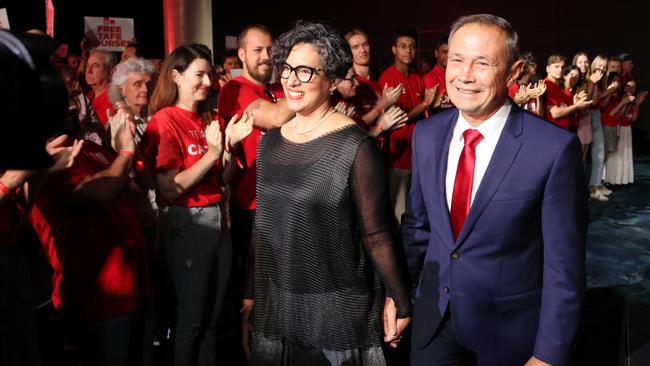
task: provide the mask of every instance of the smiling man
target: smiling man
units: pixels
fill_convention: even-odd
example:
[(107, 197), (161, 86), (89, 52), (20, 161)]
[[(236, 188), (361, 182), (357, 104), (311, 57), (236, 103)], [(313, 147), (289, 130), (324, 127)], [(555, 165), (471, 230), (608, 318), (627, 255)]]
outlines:
[(568, 360), (577, 328), (585, 284), (586, 193), (579, 143), (575, 135), (525, 111), (509, 101), (506, 91), (523, 66), (518, 57), (517, 34), (506, 20), (489, 14), (460, 17), (452, 26), (449, 41), (449, 56), (446, 73), (446, 88), (454, 107), (417, 124), (413, 136), (412, 183), (402, 224), (404, 246), (413, 275), (420, 276), (414, 306), (412, 365), (478, 365), (503, 366), (564, 365)]

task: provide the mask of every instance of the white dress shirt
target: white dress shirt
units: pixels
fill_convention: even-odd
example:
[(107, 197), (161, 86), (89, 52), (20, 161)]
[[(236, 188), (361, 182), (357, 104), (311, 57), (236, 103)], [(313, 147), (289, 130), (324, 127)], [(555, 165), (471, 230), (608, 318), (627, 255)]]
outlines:
[(511, 109), (510, 101), (506, 99), (505, 103), (496, 113), (476, 127), (473, 127), (466, 121), (461, 112), (459, 112), (458, 119), (455, 126), (450, 144), (448, 156), (446, 176), (446, 196), (448, 208), (451, 211), (451, 206), (456, 173), (461, 153), (464, 147), (464, 142), (463, 133), (468, 129), (477, 129), (483, 136), (483, 138), (476, 147), (476, 156), (472, 187), (472, 191), (470, 205), (473, 203), (475, 195), (478, 189), (492, 157), (494, 151)]

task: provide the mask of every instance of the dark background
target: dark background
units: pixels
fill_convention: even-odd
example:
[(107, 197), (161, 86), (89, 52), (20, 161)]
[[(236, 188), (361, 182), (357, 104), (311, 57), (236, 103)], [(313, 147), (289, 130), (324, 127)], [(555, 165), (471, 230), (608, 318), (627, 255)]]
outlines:
[[(493, 13), (508, 19), (519, 32), (521, 51), (534, 51), (540, 65), (538, 71), (543, 74), (548, 55), (559, 52), (570, 60), (578, 51), (586, 51), (592, 59), (596, 54), (613, 55), (628, 52), (632, 54), (636, 63), (635, 72), (640, 89), (650, 90), (650, 21), (643, 2), (624, 0), (614, 1), (610, 0), (574, 1), (548, 0), (541, 2), (514, 0), (474, 1), (460, 0), (435, 2), (428, 0), (373, 1), (369, 0), (347, 1), (336, 0), (309, 2), (266, 0), (268, 1), (213, 1), (213, 27), (215, 56), (218, 61), (223, 51), (225, 35), (236, 35), (245, 24), (258, 23), (267, 25), (276, 36), (289, 28), (296, 19), (330, 20), (343, 33), (353, 27), (360, 27), (370, 34), (374, 63), (392, 63), (390, 48), (394, 31), (399, 27), (411, 26), (420, 34), (419, 53), (432, 56), (432, 45), (435, 39), (445, 35), (452, 21), (460, 15), (483, 12)], [(55, 38), (70, 45), (70, 52), (78, 51), (78, 45), (83, 33), (83, 16), (129, 17), (135, 19), (135, 35), (144, 49), (146, 58), (164, 58), (162, 10), (162, 0), (128, 0), (84, 1), (54, 0), (55, 12)], [(0, 0), (0, 8), (6, 6), (12, 30), (45, 29), (44, 0)], [(650, 129), (650, 100), (642, 106), (640, 119), (636, 125), (637, 137), (644, 139)]]

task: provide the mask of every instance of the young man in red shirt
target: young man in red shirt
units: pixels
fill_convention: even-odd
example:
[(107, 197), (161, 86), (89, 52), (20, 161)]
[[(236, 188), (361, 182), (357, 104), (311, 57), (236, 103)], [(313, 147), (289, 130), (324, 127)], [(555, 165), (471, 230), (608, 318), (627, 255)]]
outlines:
[(395, 87), (402, 83), (405, 90), (395, 105), (408, 113), (408, 121), (405, 127), (388, 133), (388, 143), (384, 144), (384, 150), (388, 157), (390, 198), (394, 208), (396, 218), (399, 222), (405, 209), (405, 199), (410, 183), (411, 159), (411, 140), (415, 122), (423, 118), (426, 111), (432, 103), (435, 95), (434, 89), (425, 89), (424, 81), (410, 66), (415, 58), (417, 37), (416, 32), (411, 29), (401, 29), (396, 33), (392, 52), (394, 56), (394, 64), (385, 70), (379, 78), (380, 87)]
[(571, 115), (577, 111), (585, 109), (592, 103), (586, 100), (586, 95), (578, 94), (575, 98), (569, 93), (564, 90), (562, 86), (563, 80), (563, 70), (565, 63), (565, 58), (561, 55), (555, 54), (548, 57), (546, 70), (548, 75), (545, 81), (546, 86), (545, 103), (546, 109), (545, 118), (549, 121), (565, 129), (569, 129)]
[(85, 75), (86, 83), (93, 89), (86, 95), (90, 99), (100, 121), (105, 125), (108, 121), (108, 117), (107, 110), (110, 109), (111, 113), (115, 113), (115, 109), (110, 102), (108, 96), (108, 89), (110, 84), (113, 67), (116, 65), (116, 57), (110, 52), (93, 48), (86, 64)]
[(371, 50), (367, 35), (363, 30), (357, 29), (353, 29), (345, 35), (352, 52), (353, 62), (353, 67), (357, 80), (359, 84), (357, 88), (357, 94), (353, 99), (356, 111), (361, 115), (366, 114), (374, 108), (381, 94), (382, 90), (377, 81), (373, 79), (370, 68), (371, 54)]
[(432, 88), (438, 85), (436, 101), (434, 104), (433, 112), (454, 107), (454, 106), (447, 94), (446, 89), (445, 74), (447, 63), (448, 49), (449, 51), (447, 36), (438, 39), (434, 53), (436, 60), (436, 64), (433, 69), (423, 76), (424, 83), (426, 88)]

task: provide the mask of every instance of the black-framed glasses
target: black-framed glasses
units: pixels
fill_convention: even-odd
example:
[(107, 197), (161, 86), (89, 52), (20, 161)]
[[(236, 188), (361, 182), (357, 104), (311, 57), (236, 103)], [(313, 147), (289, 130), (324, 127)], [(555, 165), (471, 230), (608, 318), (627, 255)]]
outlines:
[(354, 74), (348, 77), (345, 77), (341, 80), (352, 82), (350, 83), (354, 83), (356, 80), (356, 74)]
[(288, 79), (293, 71), (299, 81), (304, 83), (308, 83), (316, 72), (325, 70), (321, 68), (314, 68), (307, 66), (302, 65), (294, 67), (291, 66), (286, 63), (282, 64), (280, 76), (284, 79)]

